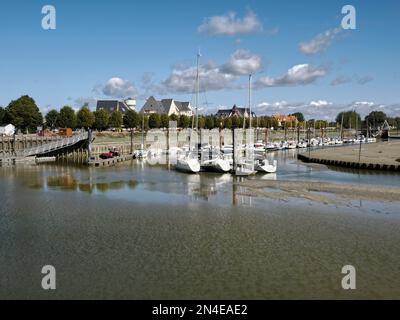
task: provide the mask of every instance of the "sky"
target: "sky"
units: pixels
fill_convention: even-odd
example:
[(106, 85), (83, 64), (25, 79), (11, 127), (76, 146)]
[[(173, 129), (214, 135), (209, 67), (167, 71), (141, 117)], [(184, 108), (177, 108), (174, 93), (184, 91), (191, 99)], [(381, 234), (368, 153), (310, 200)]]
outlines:
[[(43, 113), (67, 105), (77, 108), (88, 102), (94, 111), (96, 99), (121, 99), (134, 96), (140, 109), (148, 96), (194, 102), (197, 52), (202, 52), (199, 61), (200, 88), (199, 113), (209, 114), (223, 108), (248, 105), (248, 74), (252, 74), (252, 108), (260, 115), (267, 114), (303, 112), (307, 118), (333, 120), (339, 111), (354, 109), (364, 115), (373, 110), (381, 110), (392, 116), (400, 116), (399, 82), (400, 78), (400, 38), (400, 0), (352, 0), (301, 1), (283, 0), (217, 0), (109, 1), (95, 0), (75, 1), (0, 0), (0, 105), (7, 106), (10, 101), (26, 93), (34, 98)], [(48, 30), (42, 29), (42, 8), (46, 5), (53, 5), (56, 11), (56, 29)], [(349, 4), (356, 8), (356, 29), (342, 29), (342, 7)]]

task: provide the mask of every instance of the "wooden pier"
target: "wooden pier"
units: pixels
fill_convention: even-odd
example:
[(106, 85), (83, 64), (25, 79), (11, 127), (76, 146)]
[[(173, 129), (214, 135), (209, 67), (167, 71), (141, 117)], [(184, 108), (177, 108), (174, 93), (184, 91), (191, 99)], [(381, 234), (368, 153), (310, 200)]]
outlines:
[(123, 155), (116, 157), (105, 159), (100, 159), (96, 158), (92, 159), (89, 159), (88, 164), (89, 166), (100, 167), (110, 166), (115, 165), (118, 163), (131, 160), (133, 159), (133, 155), (131, 154), (126, 154), (128, 155)]

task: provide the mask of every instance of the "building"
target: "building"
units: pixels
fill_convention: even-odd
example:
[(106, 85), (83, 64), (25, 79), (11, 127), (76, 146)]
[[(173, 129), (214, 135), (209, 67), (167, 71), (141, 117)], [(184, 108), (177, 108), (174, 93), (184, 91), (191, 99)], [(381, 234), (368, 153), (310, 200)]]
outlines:
[(109, 113), (111, 113), (117, 110), (123, 113), (125, 113), (129, 110), (135, 110), (136, 106), (136, 100), (132, 98), (128, 98), (122, 101), (114, 100), (98, 100), (97, 102), (96, 111), (103, 109), (107, 111)]
[[(244, 108), (238, 107), (235, 105), (230, 109), (220, 109), (215, 116), (224, 118), (236, 116), (239, 117), (243, 117), (248, 118), (250, 114), (250, 112), (249, 108)], [(256, 115), (252, 110), (252, 117), (256, 117)]]
[(0, 136), (10, 136), (14, 135), (15, 131), (15, 126), (11, 124), (7, 124), (9, 125), (1, 126), (0, 127)]
[(152, 96), (150, 96), (142, 107), (141, 112), (148, 114), (154, 113), (165, 114), (169, 116), (173, 114), (180, 116), (180, 115), (193, 116), (193, 110), (189, 102), (185, 102), (177, 101), (173, 99), (167, 99), (157, 100)]
[(278, 122), (278, 126), (282, 126), (283, 123), (291, 123), (296, 124), (298, 120), (297, 119), (295, 116), (291, 115), (283, 115), (277, 114), (272, 116), (272, 118)]

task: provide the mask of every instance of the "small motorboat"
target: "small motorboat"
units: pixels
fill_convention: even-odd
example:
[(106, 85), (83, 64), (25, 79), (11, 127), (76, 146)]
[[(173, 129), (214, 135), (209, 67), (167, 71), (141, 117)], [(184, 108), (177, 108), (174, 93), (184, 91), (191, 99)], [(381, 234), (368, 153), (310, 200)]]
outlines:
[(257, 172), (268, 173), (275, 173), (277, 170), (277, 160), (274, 160), (272, 165), (271, 165), (267, 159), (264, 159), (264, 160), (256, 162), (255, 165), (255, 170), (256, 168)]

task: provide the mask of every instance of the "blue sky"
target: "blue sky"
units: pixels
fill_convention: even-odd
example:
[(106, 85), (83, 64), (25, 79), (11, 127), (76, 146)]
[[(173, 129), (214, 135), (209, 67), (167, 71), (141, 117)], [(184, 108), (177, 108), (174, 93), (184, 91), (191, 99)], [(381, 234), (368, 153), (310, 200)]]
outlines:
[[(87, 101), (93, 106), (96, 99), (135, 96), (141, 108), (146, 97), (152, 93), (156, 98), (170, 98), (193, 101), (195, 61), (198, 47), (202, 54), (200, 62), (201, 87), (205, 92), (200, 95), (203, 113), (212, 112), (222, 106), (245, 105), (247, 100), (247, 73), (253, 73), (253, 105), (259, 114), (285, 113), (302, 111), (309, 117), (332, 119), (341, 109), (358, 109), (363, 115), (373, 109), (383, 110), (391, 115), (400, 115), (399, 83), (400, 79), (400, 45), (398, 33), (400, 29), (400, 2), (395, 0), (331, 1), (270, 1), (266, 0), (252, 1), (171, 1), (98, 1), (55, 1), (1, 0), (0, 5), (0, 105), (6, 106), (12, 100), (23, 94), (31, 95), (43, 111), (68, 105), (78, 107)], [(350, 4), (356, 8), (357, 30), (344, 30), (340, 28), (342, 6)], [(48, 3), (56, 8), (56, 30), (42, 30), (42, 7)]]

